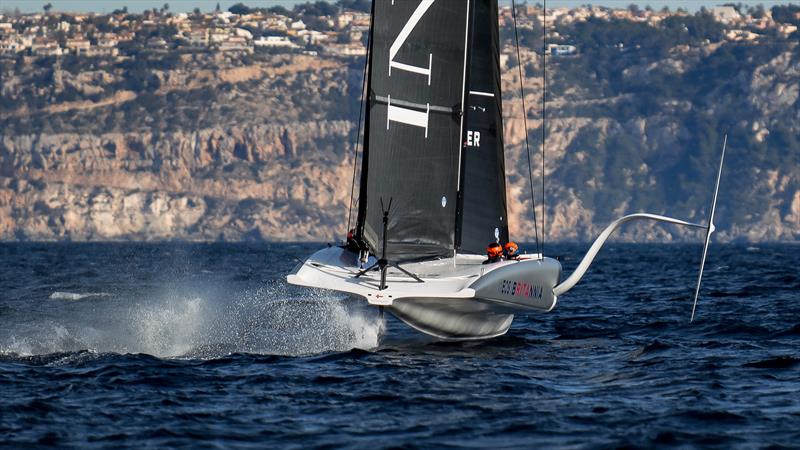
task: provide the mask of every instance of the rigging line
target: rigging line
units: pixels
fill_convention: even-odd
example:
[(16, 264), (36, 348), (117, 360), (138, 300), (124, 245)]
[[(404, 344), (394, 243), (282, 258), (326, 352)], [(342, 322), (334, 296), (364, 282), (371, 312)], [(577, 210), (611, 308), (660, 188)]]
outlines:
[(541, 203), (542, 207), (542, 230), (541, 253), (544, 254), (544, 250), (546, 235), (545, 178), (546, 178), (545, 169), (546, 126), (547, 74), (546, 70), (547, 50), (547, 1), (543, 0), (543, 43), (542, 72), (543, 84), (542, 107), (542, 160), (541, 164), (542, 168), (541, 178), (542, 184), (542, 189), (541, 193), (542, 197)]
[(517, 24), (516, 7), (515, 0), (512, 0), (512, 13), (514, 28), (517, 57), (518, 68), (520, 84), (520, 90), (523, 113), (523, 118), (525, 134), (525, 142), (527, 158), (528, 175), (530, 190), (530, 196), (532, 204), (533, 219), (536, 243), (538, 253), (542, 253), (542, 249), (540, 249), (540, 243), (538, 229), (538, 221), (536, 212), (534, 192), (532, 177), (532, 167), (530, 154), (530, 150), (527, 121), (527, 111), (525, 103), (524, 80), (522, 70), (522, 63), (520, 50), (518, 29)]
[(347, 227), (345, 231), (345, 235), (350, 232), (353, 205), (354, 201), (354, 193), (358, 162), (358, 150), (361, 134), (361, 128), (363, 115), (364, 105), (366, 101), (365, 89), (369, 58), (371, 34), (368, 34), (367, 39), (365, 60), (362, 78), (362, 83), (360, 91), (361, 96), (360, 103), (358, 126), (358, 130), (355, 138), (354, 153), (353, 172), (351, 186), (349, 210), (348, 211)]

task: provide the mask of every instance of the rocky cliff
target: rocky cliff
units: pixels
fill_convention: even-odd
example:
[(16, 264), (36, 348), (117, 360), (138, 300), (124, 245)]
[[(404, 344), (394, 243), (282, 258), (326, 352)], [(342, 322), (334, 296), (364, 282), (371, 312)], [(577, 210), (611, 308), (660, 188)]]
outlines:
[[(166, 59), (161, 54), (120, 61), (84, 58), (90, 63), (46, 58), (3, 62), (0, 86), (0, 240), (299, 240), (334, 240), (343, 236), (348, 218), (362, 61), (298, 55), (257, 55), (189, 54)], [(797, 42), (784, 42), (766, 52), (723, 42), (719, 48), (674, 48), (664, 55), (618, 59), (612, 73), (602, 74), (591, 54), (550, 60), (545, 178), (547, 240), (590, 240), (617, 215), (641, 211), (666, 213), (691, 220), (705, 221), (723, 133), (729, 132), (729, 150), (717, 221), (722, 240), (793, 241), (800, 239), (800, 101), (800, 53)], [(503, 76), (508, 190), (512, 236), (521, 241), (534, 235), (517, 67), (512, 63)], [(531, 53), (523, 70), (536, 204), (541, 219), (541, 60)], [(626, 228), (622, 239), (667, 241), (696, 238), (697, 233), (658, 225)]]

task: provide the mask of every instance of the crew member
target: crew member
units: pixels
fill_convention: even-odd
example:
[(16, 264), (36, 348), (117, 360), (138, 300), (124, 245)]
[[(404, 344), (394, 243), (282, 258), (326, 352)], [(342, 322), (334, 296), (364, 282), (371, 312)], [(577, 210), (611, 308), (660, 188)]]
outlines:
[(487, 260), (484, 261), (483, 264), (489, 264), (498, 262), (502, 261), (503, 247), (499, 244), (494, 242), (487, 245)]
[(347, 234), (347, 238), (345, 248), (353, 252), (357, 253), (360, 251), (360, 247), (355, 237), (355, 229), (350, 229)]
[(510, 241), (505, 244), (505, 254), (507, 260), (520, 260), (518, 244)]

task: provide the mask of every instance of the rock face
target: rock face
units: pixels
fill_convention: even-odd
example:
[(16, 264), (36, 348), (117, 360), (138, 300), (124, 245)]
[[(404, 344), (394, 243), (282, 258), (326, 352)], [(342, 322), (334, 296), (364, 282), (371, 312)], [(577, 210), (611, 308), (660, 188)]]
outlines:
[[(48, 60), (19, 67), (12, 61), (2, 63), (0, 123), (0, 240), (336, 240), (345, 234), (350, 203), (362, 62), (300, 56), (226, 56), (214, 55), (182, 55), (169, 64), (141, 57), (145, 64), (131, 68), (128, 63), (98, 61), (67, 68), (69, 61)], [(569, 61), (550, 65), (554, 94), (548, 98), (545, 209), (541, 201), (541, 92), (536, 60), (527, 67), (532, 76), (524, 80), (537, 216), (546, 219), (547, 240), (590, 240), (609, 222), (621, 214), (646, 211), (705, 222), (721, 139), (719, 130), (701, 129), (696, 122), (722, 109), (746, 105), (748, 112), (727, 122), (733, 128), (717, 223), (720, 237), (725, 240), (794, 241), (800, 238), (800, 172), (797, 159), (800, 124), (800, 55), (795, 51), (784, 51), (731, 79), (726, 88), (695, 101), (671, 98), (650, 111), (619, 112), (635, 95), (592, 92), (589, 82), (557, 81), (576, 71)], [(512, 236), (519, 241), (534, 237), (523, 120), (515, 67), (504, 74), (507, 183)], [(697, 239), (697, 232), (648, 224), (625, 229), (620, 238), (640, 241)], [(623, 76), (649, 77), (656, 70), (683, 73), (704, 62), (701, 55), (673, 55), (662, 66), (632, 65)]]
[(346, 140), (352, 123), (343, 121), (329, 121), (315, 124), (237, 127), (223, 131), (214, 129), (154, 136), (150, 133), (108, 134), (84, 136), (69, 134), (5, 137), (2, 144), (14, 171), (0, 182), (0, 235), (5, 238), (42, 240), (57, 239), (89, 240), (150, 239), (230, 240), (251, 239), (316, 239), (333, 236), (331, 229), (346, 216), (334, 212), (348, 206), (352, 160), (346, 157), (338, 161), (318, 157), (313, 150), (314, 142), (336, 139)]

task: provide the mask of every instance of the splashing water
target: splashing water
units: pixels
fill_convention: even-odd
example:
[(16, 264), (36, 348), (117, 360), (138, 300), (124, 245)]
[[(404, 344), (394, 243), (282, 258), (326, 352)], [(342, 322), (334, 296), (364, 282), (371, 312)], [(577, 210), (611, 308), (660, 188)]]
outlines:
[(8, 337), (0, 337), (0, 353), (30, 355), (85, 350), (96, 352), (143, 353), (161, 357), (186, 357), (208, 359), (239, 352), (279, 355), (305, 355), (336, 351), (377, 348), (385, 323), (377, 310), (369, 309), (361, 303), (345, 297), (308, 292), (301, 296), (290, 294), (285, 286), (274, 285), (234, 294), (233, 298), (222, 295), (188, 295), (177, 292), (142, 300), (129, 300), (110, 297), (104, 302), (70, 302), (72, 309), (56, 318), (33, 320), (12, 329)]
[(109, 297), (111, 294), (103, 292), (95, 293), (78, 293), (55, 291), (57, 292), (52, 293), (49, 298), (52, 300), (62, 300), (75, 301), (93, 297)]

